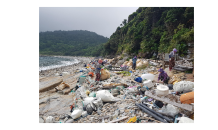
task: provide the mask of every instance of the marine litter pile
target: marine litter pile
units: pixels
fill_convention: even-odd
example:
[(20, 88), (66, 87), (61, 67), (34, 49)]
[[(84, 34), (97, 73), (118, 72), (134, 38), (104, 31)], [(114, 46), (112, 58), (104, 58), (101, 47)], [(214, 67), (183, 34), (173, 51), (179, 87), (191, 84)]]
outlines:
[[(104, 59), (105, 63), (101, 70), (101, 81), (95, 81), (95, 76), (94, 65), (91, 63), (79, 70), (75, 71), (73, 75), (65, 75), (44, 79), (46, 82), (41, 79), (40, 83), (44, 85), (45, 84), (50, 87), (40, 88), (39, 115), (39, 122), (42, 123), (194, 123), (194, 84), (193, 79), (189, 79), (187, 78), (189, 74), (183, 72), (173, 71), (169, 71), (167, 67), (165, 70), (170, 78), (169, 84), (157, 83), (157, 79), (159, 74), (157, 70), (161, 67), (161, 62), (156, 62), (152, 60), (142, 59), (137, 59), (136, 70), (132, 70), (132, 60), (127, 61), (119, 57), (111, 59)], [(183, 62), (177, 62), (178, 64)]]

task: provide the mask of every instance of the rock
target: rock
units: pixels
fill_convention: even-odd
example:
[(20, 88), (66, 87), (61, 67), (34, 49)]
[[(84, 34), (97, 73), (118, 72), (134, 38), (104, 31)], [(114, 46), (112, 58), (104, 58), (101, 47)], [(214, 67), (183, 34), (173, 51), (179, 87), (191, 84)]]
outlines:
[(61, 84), (62, 80), (63, 81), (61, 77), (52, 77), (48, 78), (44, 78), (40, 81), (39, 86), (39, 92), (44, 92), (54, 88), (60, 84)]
[(73, 123), (74, 121), (74, 119), (69, 119), (64, 123)]
[(45, 122), (44, 119), (43, 119), (39, 117), (39, 123), (44, 123)]

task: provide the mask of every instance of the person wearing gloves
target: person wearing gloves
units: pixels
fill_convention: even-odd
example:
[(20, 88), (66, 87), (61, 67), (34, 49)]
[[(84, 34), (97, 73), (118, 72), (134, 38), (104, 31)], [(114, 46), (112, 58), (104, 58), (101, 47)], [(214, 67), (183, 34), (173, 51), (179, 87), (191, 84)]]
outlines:
[(177, 51), (176, 47), (175, 49), (174, 47), (173, 51), (170, 52), (169, 57), (169, 71), (171, 71), (171, 70), (175, 65), (175, 54)]
[(157, 71), (160, 72), (158, 78), (158, 83), (160, 79), (162, 81), (166, 84), (168, 84), (169, 79), (170, 79), (165, 71), (161, 68)]
[(96, 77), (95, 81), (99, 81), (100, 80), (100, 76), (101, 66), (102, 61), (100, 60), (97, 62), (95, 62), (95, 71)]
[(137, 58), (136, 55), (132, 60), (133, 62), (132, 69), (134, 69), (135, 71)]

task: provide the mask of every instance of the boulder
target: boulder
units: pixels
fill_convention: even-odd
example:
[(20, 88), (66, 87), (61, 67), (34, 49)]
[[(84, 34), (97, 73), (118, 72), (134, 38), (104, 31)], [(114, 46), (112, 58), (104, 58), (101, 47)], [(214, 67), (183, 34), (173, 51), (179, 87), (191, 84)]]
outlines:
[(57, 116), (61, 115), (70, 114), (70, 105), (72, 105), (72, 99), (73, 99), (72, 95), (62, 95), (64, 96), (60, 96), (59, 98), (54, 99), (50, 99), (49, 102), (48, 102), (43, 106), (39, 108), (39, 113), (40, 115), (44, 115), (47, 114), (45, 115)]
[(44, 92), (52, 89), (56, 87), (60, 84), (62, 83), (63, 79), (60, 77), (51, 77), (49, 78), (44, 78), (44, 79), (40, 81), (39, 86), (39, 92)]

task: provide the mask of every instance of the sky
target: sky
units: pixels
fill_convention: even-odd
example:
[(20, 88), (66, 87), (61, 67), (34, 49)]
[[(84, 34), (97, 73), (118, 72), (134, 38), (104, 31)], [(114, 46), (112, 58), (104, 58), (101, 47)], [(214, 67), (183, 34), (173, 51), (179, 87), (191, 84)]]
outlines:
[(108, 38), (115, 32), (117, 27), (121, 24), (124, 19), (128, 20), (128, 16), (134, 12), (139, 8), (137, 7), (39, 7), (39, 32), (51, 31), (58, 30), (85, 30), (97, 33), (98, 34)]

